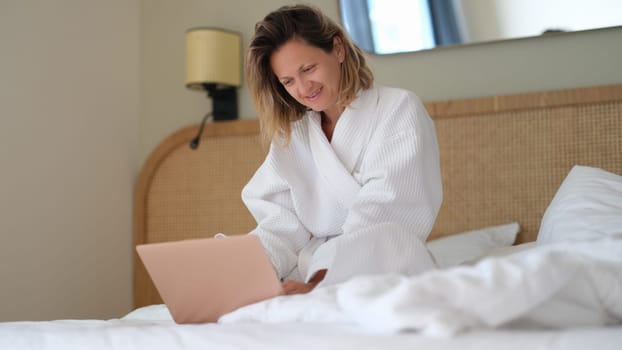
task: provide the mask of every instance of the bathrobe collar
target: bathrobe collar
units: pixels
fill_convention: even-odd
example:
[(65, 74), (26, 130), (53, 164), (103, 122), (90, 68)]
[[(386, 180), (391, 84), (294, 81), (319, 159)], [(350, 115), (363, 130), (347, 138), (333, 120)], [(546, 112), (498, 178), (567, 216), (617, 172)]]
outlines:
[(307, 119), (309, 126), (309, 139), (312, 155), (323, 179), (336, 195), (344, 209), (349, 209), (361, 187), (356, 180), (351, 176), (356, 164), (363, 152), (373, 130), (376, 106), (378, 101), (378, 91), (374, 88), (359, 92), (357, 97), (350, 106), (346, 108), (338, 120), (333, 133), (332, 144), (328, 141), (322, 130), (320, 113), (312, 111), (307, 114)]

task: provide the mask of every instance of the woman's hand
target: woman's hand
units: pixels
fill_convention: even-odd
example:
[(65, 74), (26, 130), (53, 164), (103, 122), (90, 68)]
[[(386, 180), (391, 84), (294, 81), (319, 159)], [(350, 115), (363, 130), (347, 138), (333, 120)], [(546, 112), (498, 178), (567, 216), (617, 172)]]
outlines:
[(328, 270), (320, 270), (310, 279), (308, 283), (300, 282), (292, 280), (287, 280), (282, 283), (283, 293), (285, 295), (304, 294), (309, 292), (315, 288), (317, 284), (322, 281), (327, 271)]

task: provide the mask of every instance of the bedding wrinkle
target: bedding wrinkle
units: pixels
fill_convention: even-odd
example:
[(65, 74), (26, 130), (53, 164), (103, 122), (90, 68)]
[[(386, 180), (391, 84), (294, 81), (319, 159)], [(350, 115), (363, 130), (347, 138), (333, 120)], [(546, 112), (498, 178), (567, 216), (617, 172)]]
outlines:
[[(328, 288), (318, 288), (305, 297), (326, 304), (321, 308), (333, 310), (328, 320), (344, 320), (354, 323), (371, 332), (391, 333), (409, 331), (416, 331), (429, 335), (448, 337), (479, 329), (574, 329), (578, 327), (600, 327), (622, 323), (619, 302), (622, 298), (622, 240), (609, 238), (568, 243), (562, 242), (538, 246), (518, 254), (488, 258), (472, 266), (459, 266), (443, 270), (434, 270), (413, 276), (390, 274), (360, 276)], [(275, 298), (271, 305), (277, 308), (261, 308), (261, 318), (294, 321), (322, 322), (322, 317), (309, 319), (304, 304), (294, 299)], [(223, 317), (222, 322), (234, 322), (241, 318), (246, 320), (258, 317), (256, 305), (243, 308)]]

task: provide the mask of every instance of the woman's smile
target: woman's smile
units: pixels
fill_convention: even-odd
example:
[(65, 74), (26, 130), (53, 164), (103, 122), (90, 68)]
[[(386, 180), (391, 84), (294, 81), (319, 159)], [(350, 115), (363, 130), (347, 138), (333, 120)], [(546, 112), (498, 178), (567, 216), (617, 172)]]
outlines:
[(320, 93), (322, 89), (323, 88), (319, 88), (315, 90), (312, 93), (306, 97), (306, 100), (310, 102), (312, 102), (316, 101), (319, 97)]

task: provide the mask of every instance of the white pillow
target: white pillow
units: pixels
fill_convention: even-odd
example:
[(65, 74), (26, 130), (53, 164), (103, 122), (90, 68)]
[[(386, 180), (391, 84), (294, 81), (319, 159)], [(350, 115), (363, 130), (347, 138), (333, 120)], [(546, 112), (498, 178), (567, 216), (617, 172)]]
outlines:
[(544, 214), (537, 239), (538, 245), (560, 241), (593, 239), (613, 235), (622, 234), (622, 176), (617, 175), (598, 168), (582, 166), (574, 166), (564, 180)]
[(511, 246), (514, 242), (517, 234), (520, 230), (519, 224), (515, 222), (509, 224), (494, 226), (465, 232), (432, 240), (427, 242), (426, 246), (436, 263), (437, 267), (444, 268), (458, 265), (481, 257), (491, 252), (496, 248)]

